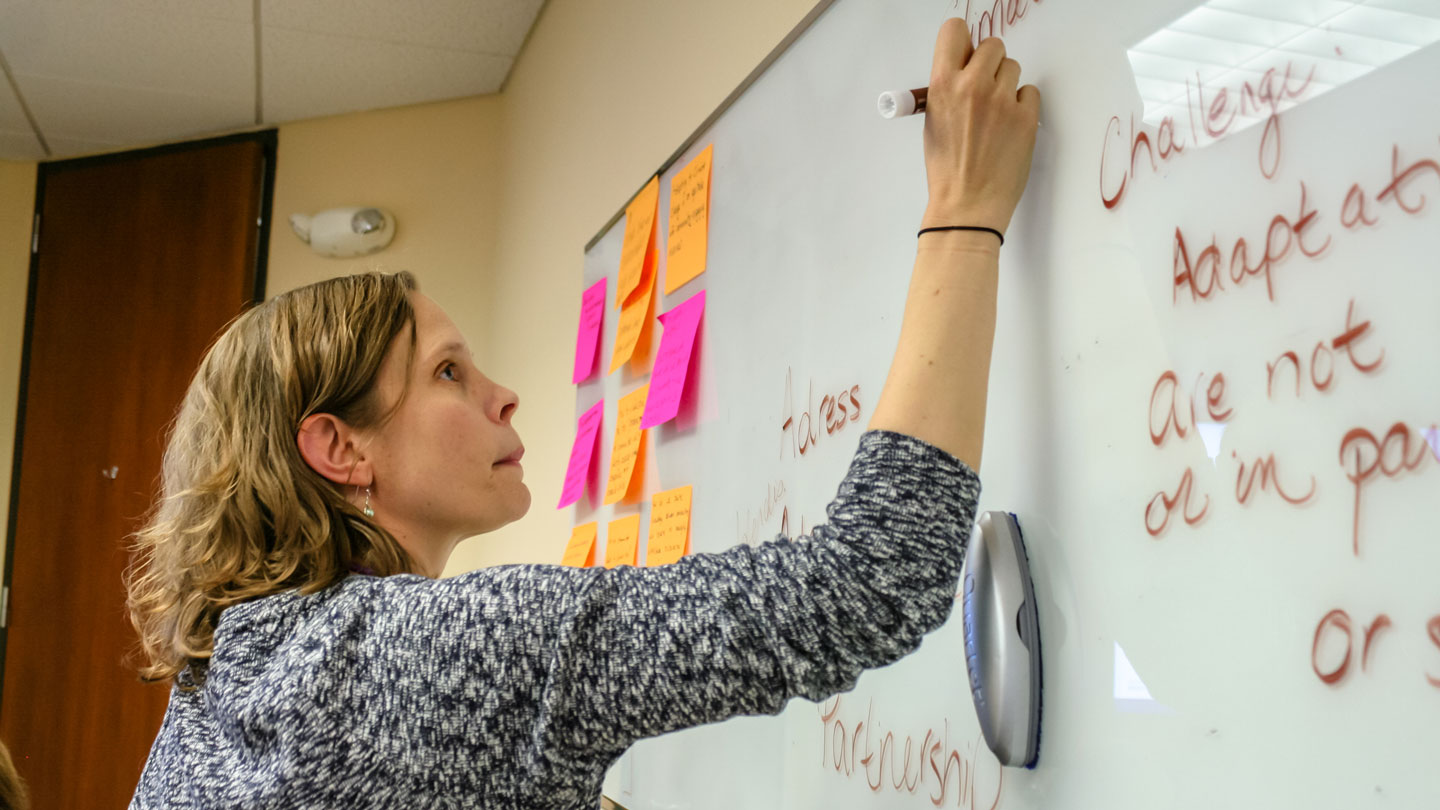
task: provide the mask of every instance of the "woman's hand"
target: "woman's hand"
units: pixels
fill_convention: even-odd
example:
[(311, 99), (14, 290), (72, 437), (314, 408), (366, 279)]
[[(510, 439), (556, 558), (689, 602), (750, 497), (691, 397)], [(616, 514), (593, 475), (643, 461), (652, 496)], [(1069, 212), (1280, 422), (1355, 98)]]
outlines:
[(1017, 89), (1021, 65), (1006, 56), (1004, 46), (998, 38), (988, 38), (972, 49), (965, 21), (954, 17), (943, 24), (937, 40), (925, 114), (924, 149), (930, 200), (921, 227), (953, 225), (985, 226), (1005, 232), (1027, 182), (1038, 123), (1040, 93), (1032, 84)]

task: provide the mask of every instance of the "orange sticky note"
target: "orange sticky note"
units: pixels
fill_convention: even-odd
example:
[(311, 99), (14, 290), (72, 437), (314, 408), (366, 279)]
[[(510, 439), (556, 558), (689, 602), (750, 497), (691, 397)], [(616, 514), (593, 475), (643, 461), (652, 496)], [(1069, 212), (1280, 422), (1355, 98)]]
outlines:
[(591, 567), (594, 563), (594, 552), (598, 529), (598, 525), (595, 521), (574, 527), (562, 559), (562, 565), (576, 567)]
[(640, 427), (648, 396), (649, 383), (620, 398), (612, 448), (610, 469), (604, 503), (612, 504), (638, 496), (640, 482), (634, 474), (636, 470), (636, 462), (643, 444), (644, 432)]
[(664, 291), (668, 295), (706, 270), (708, 243), (708, 215), (713, 148), (712, 144), (706, 147), (690, 164), (672, 178), (669, 205), (669, 221), (667, 241), (667, 260)]
[[(650, 325), (654, 311), (654, 277), (652, 273), (643, 283), (639, 296), (626, 305), (621, 311), (609, 373), (613, 373), (628, 361), (636, 360), (637, 372), (641, 370), (638, 366), (648, 359)], [(639, 351), (643, 342), (643, 352)]]
[(624, 565), (634, 566), (636, 562), (640, 527), (640, 516), (636, 514), (609, 522), (604, 566), (608, 568)]
[(676, 562), (689, 551), (689, 534), (692, 494), (692, 487), (688, 485), (658, 493), (652, 497), (651, 515), (646, 565), (653, 566)]
[(647, 256), (653, 246), (658, 208), (659, 180), (658, 175), (651, 179), (626, 208), (626, 220), (616, 294), (616, 307), (623, 309), (640, 286)]
[(653, 244), (647, 260), (647, 275), (643, 275), (641, 283), (648, 289), (648, 294), (642, 297), (648, 299), (646, 316), (641, 324), (630, 359), (630, 370), (636, 376), (650, 372), (652, 338), (655, 332), (656, 314), (655, 310), (658, 303), (657, 279), (658, 251)]

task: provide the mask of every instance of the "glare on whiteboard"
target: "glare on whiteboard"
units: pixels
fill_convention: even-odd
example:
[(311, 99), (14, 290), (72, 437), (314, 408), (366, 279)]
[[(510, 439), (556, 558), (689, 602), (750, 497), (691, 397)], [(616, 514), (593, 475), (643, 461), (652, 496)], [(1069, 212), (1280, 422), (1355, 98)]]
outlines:
[(1125, 712), (1170, 714), (1172, 710), (1155, 700), (1117, 641), (1114, 645), (1114, 697), (1116, 709)]
[(1220, 452), (1222, 440), (1226, 427), (1224, 423), (1204, 422), (1197, 422), (1196, 427), (1204, 445), (1207, 457), (1215, 464)]
[[(1130, 48), (1127, 53), (1144, 108), (1143, 121), (1157, 127), (1167, 116), (1177, 122), (1193, 120), (1192, 111), (1198, 109), (1202, 119), (1215, 94), (1226, 89), (1235, 97), (1247, 92), (1259, 95), (1268, 70), (1280, 75), (1289, 65), (1295, 72), (1295, 82), (1309, 76), (1305, 94), (1299, 99), (1277, 94), (1273, 112), (1277, 114), (1440, 41), (1440, 4), (1399, 0), (1329, 0), (1320, 4), (1309, 0), (1210, 0)], [(1221, 137), (1230, 135), (1265, 121), (1273, 110), (1267, 109), (1260, 114), (1238, 117)], [(1203, 101), (1196, 99), (1204, 88), (1210, 93)]]

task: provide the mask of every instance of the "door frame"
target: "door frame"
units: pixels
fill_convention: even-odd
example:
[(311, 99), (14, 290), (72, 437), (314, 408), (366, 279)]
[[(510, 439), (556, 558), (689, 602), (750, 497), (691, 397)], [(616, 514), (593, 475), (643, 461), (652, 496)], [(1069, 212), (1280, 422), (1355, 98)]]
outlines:
[[(278, 129), (269, 129), (101, 155), (40, 163), (37, 172), (26, 304), (9, 499), (4, 552), (5, 564), (3, 578), (0, 582), (6, 602), (4, 609), (8, 613), (8, 595), (12, 580), (15, 537), (17, 530), (26, 406), (39, 268), (38, 240), (43, 224), (40, 217), (44, 209), (46, 180), (50, 174), (101, 165), (214, 147), (239, 142), (259, 143), (262, 151), (263, 168), (252, 302), (258, 304), (263, 302), (265, 294), (278, 136)], [(8, 614), (0, 630), (0, 673), (4, 672), (9, 623)], [(0, 678), (0, 703), (3, 703), (3, 678)]]

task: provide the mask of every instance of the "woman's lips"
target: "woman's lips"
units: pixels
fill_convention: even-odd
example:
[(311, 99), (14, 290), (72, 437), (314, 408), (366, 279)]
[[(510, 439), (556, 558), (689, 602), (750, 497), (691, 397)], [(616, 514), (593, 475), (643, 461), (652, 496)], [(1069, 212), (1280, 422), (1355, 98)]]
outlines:
[(522, 447), (496, 463), (498, 464), (514, 464), (518, 465), (524, 454), (524, 448)]

